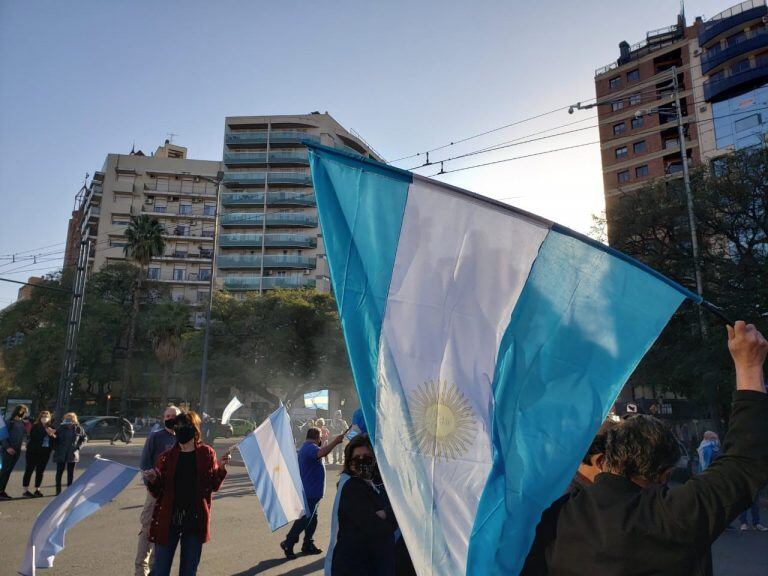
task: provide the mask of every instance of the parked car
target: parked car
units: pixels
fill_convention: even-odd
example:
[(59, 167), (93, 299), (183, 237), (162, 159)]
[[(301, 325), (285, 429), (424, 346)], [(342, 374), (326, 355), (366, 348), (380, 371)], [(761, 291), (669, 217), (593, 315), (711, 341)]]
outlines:
[(80, 423), (86, 435), (86, 441), (100, 439), (112, 440), (117, 437), (125, 443), (129, 443), (133, 440), (134, 432), (133, 425), (119, 417), (113, 416), (95, 416), (86, 418)]
[(251, 432), (255, 429), (256, 425), (255, 423), (247, 419), (231, 419), (230, 423), (233, 429), (233, 434), (236, 436), (245, 436)]
[[(202, 429), (205, 442), (212, 442), (215, 438), (220, 437), (229, 438), (233, 436), (233, 428), (232, 424), (222, 424), (220, 419), (208, 418), (203, 422)], [(210, 437), (211, 433), (213, 434), (213, 438)]]

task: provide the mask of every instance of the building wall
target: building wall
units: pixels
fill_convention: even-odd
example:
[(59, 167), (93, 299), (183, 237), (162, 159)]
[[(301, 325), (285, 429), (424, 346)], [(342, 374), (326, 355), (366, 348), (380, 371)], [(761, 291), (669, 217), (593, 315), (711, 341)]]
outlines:
[(309, 115), (226, 117), (224, 143), (225, 187), (221, 196), (220, 229), (217, 256), (217, 286), (240, 294), (279, 287), (314, 287), (322, 291), (330, 291), (327, 265), (323, 255), (322, 243), (306, 149), (301, 140), (308, 139), (326, 145), (372, 157), (377, 156), (362, 140), (345, 129), (328, 114), (313, 113)]
[(149, 266), (148, 278), (168, 287), (173, 298), (193, 304), (207, 301), (210, 281), (216, 199), (216, 185), (204, 178), (214, 179), (221, 168), (221, 162), (157, 156), (109, 154), (99, 174), (101, 186), (92, 185), (83, 207), (84, 218), (81, 230), (92, 240), (90, 270), (98, 270), (107, 264), (124, 261), (125, 232), (131, 215), (147, 214), (157, 218), (166, 229), (164, 255), (153, 259)]

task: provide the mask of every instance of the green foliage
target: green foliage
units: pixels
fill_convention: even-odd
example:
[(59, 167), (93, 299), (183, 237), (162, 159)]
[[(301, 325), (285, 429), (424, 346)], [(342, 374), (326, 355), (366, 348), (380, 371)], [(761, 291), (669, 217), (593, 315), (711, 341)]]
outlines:
[[(761, 150), (736, 153), (718, 160), (717, 170), (695, 170), (691, 176), (703, 276), (704, 298), (723, 308), (732, 319), (742, 319), (752, 322), (765, 331), (768, 270), (768, 152)], [(658, 391), (669, 391), (708, 403), (713, 410), (726, 404), (732, 389), (732, 367), (725, 344), (726, 336), (722, 321), (707, 313), (705, 318), (710, 336), (704, 343), (700, 337), (697, 308), (689, 303), (681, 308), (632, 377), (631, 383), (648, 385)], [(608, 204), (608, 216), (611, 245), (639, 259), (695, 291), (692, 246), (685, 195), (681, 180), (657, 182), (635, 193), (626, 195)]]
[(131, 215), (129, 224), (125, 232), (127, 240), (124, 250), (125, 256), (138, 264), (142, 268), (146, 267), (154, 256), (162, 255), (165, 246), (165, 242), (162, 236), (164, 232), (163, 225), (155, 218), (142, 213), (141, 215)]

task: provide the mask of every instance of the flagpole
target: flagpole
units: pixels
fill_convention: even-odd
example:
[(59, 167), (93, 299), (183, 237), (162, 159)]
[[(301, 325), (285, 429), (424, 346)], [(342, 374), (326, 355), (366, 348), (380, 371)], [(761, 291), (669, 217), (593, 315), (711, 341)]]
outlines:
[(31, 567), (32, 569), (31, 576), (36, 576), (36, 549), (35, 545), (32, 545), (31, 550), (32, 548), (32, 560)]

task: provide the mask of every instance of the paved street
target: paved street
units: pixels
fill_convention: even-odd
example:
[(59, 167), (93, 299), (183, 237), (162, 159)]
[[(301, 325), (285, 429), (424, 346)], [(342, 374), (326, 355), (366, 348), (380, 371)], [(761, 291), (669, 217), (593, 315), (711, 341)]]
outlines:
[[(223, 490), (214, 497), (211, 542), (204, 546), (200, 574), (219, 576), (252, 576), (257, 574), (268, 576), (305, 576), (322, 574), (323, 557), (301, 557), (293, 561), (285, 560), (278, 545), (288, 528), (272, 535), (236, 451)], [(53, 576), (76, 576), (110, 574), (132, 574), (139, 514), (144, 498), (144, 488), (137, 480), (109, 506), (87, 519), (67, 535), (66, 547), (56, 558), (54, 570), (44, 572)], [(736, 530), (725, 533), (715, 546), (715, 576), (763, 576), (768, 573), (768, 533), (743, 533)], [(0, 503), (0, 533), (2, 537), (0, 548), (0, 576), (13, 576), (21, 558), (28, 534), (37, 514), (51, 499), (47, 498), (28, 500), (21, 499)], [(104, 442), (93, 442), (85, 446), (79, 470), (83, 470), (96, 454), (131, 465), (138, 465), (143, 439), (138, 439), (137, 444), (112, 446)], [(329, 516), (339, 467), (328, 467), (328, 493), (322, 504), (316, 542), (325, 549), (329, 534)], [(21, 473), (24, 464), (21, 460), (12, 476), (8, 491), (13, 497), (21, 494)], [(49, 468), (42, 489), (45, 494), (53, 494), (54, 471)], [(222, 440), (216, 443), (217, 452), (222, 453), (231, 442)]]

